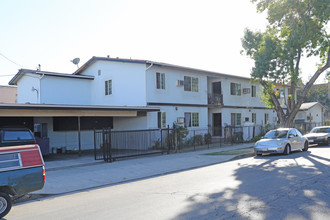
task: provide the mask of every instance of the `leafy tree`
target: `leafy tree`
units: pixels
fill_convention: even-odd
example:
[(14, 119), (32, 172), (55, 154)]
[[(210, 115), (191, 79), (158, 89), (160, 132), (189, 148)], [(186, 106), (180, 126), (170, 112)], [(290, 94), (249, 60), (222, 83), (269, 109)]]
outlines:
[(322, 84), (324, 85), (313, 86), (309, 91), (305, 99), (306, 102), (318, 102), (324, 106), (326, 107), (330, 107), (330, 101), (328, 97), (328, 85), (326, 84)]
[[(292, 127), (294, 124), (294, 119), (300, 107), (313, 84), (320, 75), (330, 67), (330, 36), (327, 32), (330, 13), (330, 7), (329, 0), (251, 0), (251, 2), (256, 3), (258, 13), (267, 11), (267, 19), (269, 23), (265, 32), (256, 32), (246, 29), (242, 40), (243, 52), (254, 60), (255, 64), (252, 70), (251, 75), (252, 80), (259, 82), (263, 87), (263, 94), (267, 97), (263, 97), (267, 106), (275, 109), (281, 126), (286, 127)], [(300, 98), (296, 100), (295, 93), (297, 86), (301, 81), (300, 74), (300, 64), (302, 56), (318, 56), (320, 60), (320, 65), (304, 87)], [(283, 98), (284, 102), (281, 104), (274, 89), (275, 84), (285, 85), (289, 87), (288, 96)]]

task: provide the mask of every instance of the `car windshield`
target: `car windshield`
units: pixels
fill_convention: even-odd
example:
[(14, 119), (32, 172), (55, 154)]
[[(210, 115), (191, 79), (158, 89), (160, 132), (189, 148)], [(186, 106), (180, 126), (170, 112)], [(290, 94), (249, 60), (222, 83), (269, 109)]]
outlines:
[(288, 130), (274, 130), (267, 132), (264, 137), (264, 138), (269, 139), (285, 138), (286, 138)]
[(9, 131), (5, 131), (3, 136), (3, 140), (6, 141), (11, 141), (28, 140), (32, 140), (34, 139), (32, 134), (28, 131), (11, 130)]
[(328, 133), (328, 128), (315, 128), (311, 130), (311, 133)]

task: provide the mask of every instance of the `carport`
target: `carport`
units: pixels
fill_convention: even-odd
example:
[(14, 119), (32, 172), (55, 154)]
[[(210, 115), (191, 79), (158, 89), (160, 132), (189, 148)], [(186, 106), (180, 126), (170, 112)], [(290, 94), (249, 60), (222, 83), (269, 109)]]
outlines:
[(53, 129), (72, 129), (76, 131), (78, 135), (78, 151), (81, 155), (81, 129), (87, 126), (95, 128), (112, 127), (113, 118), (118, 117), (142, 117), (147, 115), (147, 112), (159, 111), (160, 109), (156, 107), (139, 106), (137, 107), (128, 106), (130, 107), (122, 106), (92, 106), (76, 105), (30, 104), (0, 104), (0, 126), (24, 126), (39, 134), (43, 132), (42, 128), (38, 128), (35, 123), (35, 118), (52, 118), (52, 125)]

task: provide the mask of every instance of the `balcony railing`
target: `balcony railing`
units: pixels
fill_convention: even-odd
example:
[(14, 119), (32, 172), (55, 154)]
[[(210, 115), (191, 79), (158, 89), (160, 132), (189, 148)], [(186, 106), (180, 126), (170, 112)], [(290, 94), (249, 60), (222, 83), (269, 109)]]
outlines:
[(209, 105), (222, 106), (223, 104), (223, 95), (221, 94), (208, 94), (208, 103)]

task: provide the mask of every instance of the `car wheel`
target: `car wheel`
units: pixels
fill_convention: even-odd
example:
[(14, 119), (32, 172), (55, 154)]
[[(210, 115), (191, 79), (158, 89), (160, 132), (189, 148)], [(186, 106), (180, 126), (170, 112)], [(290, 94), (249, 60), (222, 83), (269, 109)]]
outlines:
[(303, 151), (307, 151), (309, 146), (308, 147), (308, 142), (307, 140), (304, 144), (304, 146)]
[(285, 148), (283, 153), (286, 155), (289, 155), (291, 151), (291, 148), (289, 144), (287, 144)]
[(0, 218), (2, 218), (6, 215), (7, 215), (10, 210), (12, 206), (12, 202), (10, 196), (8, 194), (1, 192), (0, 193)]

